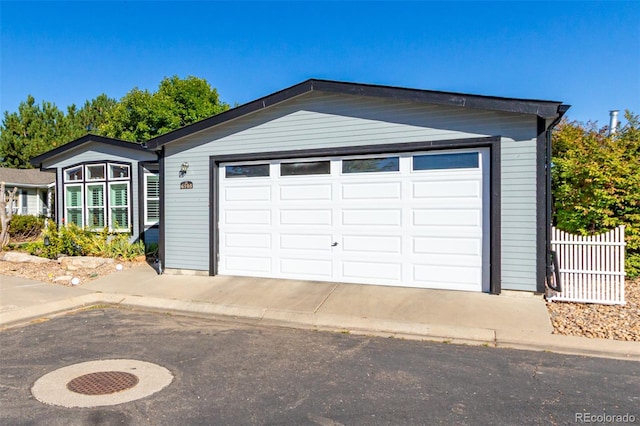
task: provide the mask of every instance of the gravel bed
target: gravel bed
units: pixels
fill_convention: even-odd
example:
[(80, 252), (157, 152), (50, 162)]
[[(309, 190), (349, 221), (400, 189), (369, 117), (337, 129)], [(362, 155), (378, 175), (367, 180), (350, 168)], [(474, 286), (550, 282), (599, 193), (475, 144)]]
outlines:
[(554, 330), (554, 334), (580, 336), (592, 338), (600, 338), (627, 341), (640, 341), (640, 279), (627, 280), (625, 284), (625, 305), (609, 305), (563, 302), (553, 302), (547, 301), (547, 307)]
[(111, 264), (104, 264), (95, 268), (83, 268), (72, 271), (68, 271), (58, 262), (54, 260), (46, 263), (13, 262), (0, 260), (0, 275), (17, 276), (57, 285), (71, 286), (70, 280), (55, 281), (58, 277), (70, 276), (79, 278), (81, 284), (110, 274), (116, 272), (116, 264), (122, 265), (123, 269), (127, 269), (144, 264), (144, 261), (117, 261)]

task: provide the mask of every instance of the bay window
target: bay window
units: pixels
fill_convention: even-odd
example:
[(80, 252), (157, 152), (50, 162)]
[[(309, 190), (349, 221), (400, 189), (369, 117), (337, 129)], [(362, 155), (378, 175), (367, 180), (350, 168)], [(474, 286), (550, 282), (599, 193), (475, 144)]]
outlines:
[(98, 231), (107, 227), (113, 231), (128, 231), (131, 224), (130, 185), (131, 187), (130, 165), (115, 163), (98, 163), (73, 166), (63, 170), (64, 204), (65, 223), (72, 223), (82, 228)]

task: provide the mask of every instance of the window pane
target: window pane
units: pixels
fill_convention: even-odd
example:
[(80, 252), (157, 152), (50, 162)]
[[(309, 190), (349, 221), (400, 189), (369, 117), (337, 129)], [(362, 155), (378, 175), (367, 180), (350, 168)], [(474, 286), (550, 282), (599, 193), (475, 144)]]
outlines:
[(72, 169), (69, 169), (65, 171), (65, 181), (82, 181), (82, 167), (80, 166), (81, 167), (76, 167)]
[(145, 173), (145, 225), (152, 225), (159, 222), (159, 209), (160, 205), (159, 200), (160, 191), (159, 182), (159, 175), (157, 174)]
[(87, 226), (91, 228), (104, 228), (105, 224), (105, 215), (104, 208), (88, 208)]
[(160, 214), (159, 210), (159, 200), (150, 200), (147, 202), (146, 219), (146, 224), (152, 224), (158, 222)]
[(109, 168), (110, 171), (109, 174), (110, 179), (121, 179), (128, 178), (129, 176), (129, 167), (125, 165), (110, 165)]
[(110, 184), (110, 197), (109, 201), (111, 206), (128, 206), (128, 189), (127, 184), (123, 183), (118, 184)]
[(87, 205), (90, 207), (100, 207), (104, 206), (104, 189), (103, 185), (87, 185)]
[(112, 207), (111, 210), (111, 219), (112, 223), (111, 228), (121, 230), (124, 229), (128, 229), (129, 225), (128, 220), (128, 207)]
[(91, 165), (86, 167), (87, 176), (87, 180), (104, 180), (105, 178), (105, 166), (103, 165)]
[(146, 179), (146, 196), (149, 198), (155, 198), (159, 197), (159, 175), (145, 175)]
[(330, 174), (330, 161), (318, 161), (314, 162), (307, 162), (285, 163), (281, 164), (280, 168), (280, 172), (281, 176), (302, 175)]
[(67, 207), (81, 207), (82, 205), (81, 186), (66, 186), (66, 194), (65, 203)]
[(471, 168), (479, 168), (479, 156), (477, 152), (475, 153), (459, 153), (445, 154), (423, 155), (418, 155), (413, 157), (413, 170), (431, 170), (448, 169)]
[(82, 220), (82, 209), (80, 208), (68, 208), (66, 212), (66, 223), (72, 223), (76, 225), (81, 228), (83, 227)]
[(386, 157), (384, 158), (372, 158), (364, 159), (342, 160), (342, 173), (383, 172), (399, 171), (399, 157)]
[(226, 166), (225, 169), (225, 175), (227, 178), (246, 177), (265, 177), (269, 176), (269, 164), (258, 164), (256, 165), (248, 165)]

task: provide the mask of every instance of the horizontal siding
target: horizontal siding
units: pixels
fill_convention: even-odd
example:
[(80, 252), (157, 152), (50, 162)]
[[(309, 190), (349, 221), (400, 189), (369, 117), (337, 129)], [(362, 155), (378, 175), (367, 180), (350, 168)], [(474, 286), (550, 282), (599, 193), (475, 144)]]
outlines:
[(533, 121), (529, 140), (520, 141), (503, 141), (502, 150), (502, 288), (506, 290), (521, 290), (536, 291), (536, 283), (536, 156), (535, 124)]
[(46, 169), (67, 167), (78, 163), (99, 161), (128, 162), (151, 161), (157, 161), (157, 156), (152, 152), (142, 151), (98, 143), (87, 143), (49, 159), (42, 163), (42, 167)]
[[(521, 288), (523, 280), (510, 278), (514, 265), (508, 261), (518, 239), (535, 254), (535, 117), (516, 114), (452, 107), (432, 106), (402, 101), (354, 96), (322, 94), (315, 92), (248, 115), (216, 127), (202, 131), (166, 145), (165, 170), (165, 232), (166, 268), (209, 270), (209, 157), (233, 154), (418, 142), (499, 135), (503, 138), (502, 161), (502, 185), (505, 195), (502, 200), (503, 240), (503, 289)], [(535, 290), (535, 256), (531, 256), (530, 264), (525, 264), (519, 276), (524, 276), (524, 286)], [(183, 162), (189, 162), (189, 169), (185, 178), (179, 178), (178, 171)], [(180, 191), (179, 186), (184, 179), (193, 182), (194, 189)]]

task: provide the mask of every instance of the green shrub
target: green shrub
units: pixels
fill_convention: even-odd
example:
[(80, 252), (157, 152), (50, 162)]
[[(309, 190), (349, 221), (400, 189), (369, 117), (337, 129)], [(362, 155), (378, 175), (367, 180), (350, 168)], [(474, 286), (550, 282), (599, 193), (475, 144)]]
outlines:
[(159, 251), (159, 247), (158, 243), (151, 243), (145, 247), (145, 254), (148, 256), (157, 256)]
[(140, 241), (131, 243), (129, 233), (111, 233), (106, 229), (98, 233), (82, 229), (73, 224), (69, 224), (65, 226), (57, 227), (53, 224), (44, 232), (42, 241), (31, 243), (25, 248), (30, 254), (53, 259), (61, 255), (76, 256), (93, 256), (108, 257), (129, 260), (145, 254), (144, 244)]
[(31, 215), (14, 215), (10, 223), (9, 232), (10, 237), (14, 240), (21, 241), (29, 240), (39, 236), (44, 228), (44, 219), (45, 218)]
[(592, 235), (607, 231), (621, 225), (625, 225), (626, 257), (626, 273), (631, 278), (640, 276), (640, 117), (627, 111), (625, 115), (628, 123), (611, 136), (606, 128), (598, 128), (595, 123), (589, 123), (586, 127), (580, 123), (563, 121), (558, 127), (553, 136), (553, 152), (552, 179), (554, 202), (554, 223), (562, 230), (583, 235)]

